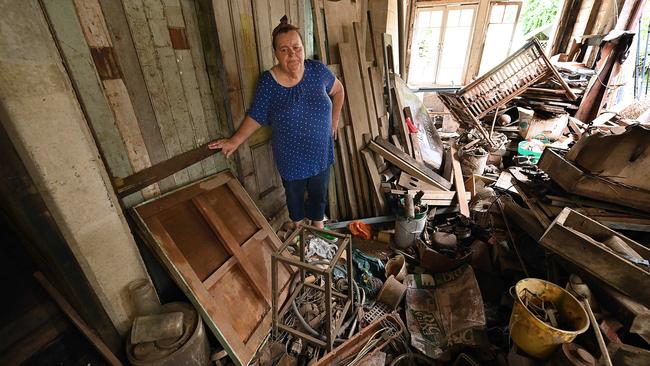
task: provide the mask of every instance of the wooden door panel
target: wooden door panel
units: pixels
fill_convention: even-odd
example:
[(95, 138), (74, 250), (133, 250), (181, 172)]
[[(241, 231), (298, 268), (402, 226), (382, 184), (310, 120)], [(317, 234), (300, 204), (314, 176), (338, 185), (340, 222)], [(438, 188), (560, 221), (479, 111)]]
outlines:
[[(230, 231), (234, 238), (239, 244), (243, 243), (255, 234), (259, 228), (241, 204), (233, 194), (231, 189), (226, 185), (224, 185), (201, 195), (210, 206), (218, 208), (214, 213), (220, 218), (226, 228)], [(240, 218), (246, 218), (244, 221)]]
[(201, 281), (207, 279), (215, 270), (223, 265), (231, 256), (218, 236), (216, 236), (198, 210), (191, 202), (184, 202), (163, 212), (158, 217), (158, 219), (174, 242), (177, 243), (178, 248), (192, 267)]
[(238, 338), (242, 343), (246, 343), (254, 332), (264, 316), (269, 312), (270, 308), (264, 298), (258, 294), (252, 286), (240, 264), (235, 264), (222, 278), (208, 290), (219, 308), (219, 317), (225, 320), (234, 320), (232, 325), (237, 334)]
[[(236, 363), (243, 366), (248, 363), (270, 329), (271, 315), (271, 255), (282, 244), (240, 183), (228, 172), (223, 172), (135, 207), (134, 216), (150, 245), (177, 283), (201, 313), (204, 320)], [(279, 281), (282, 290), (281, 299), (286, 298), (286, 290), (292, 272), (288, 266), (279, 267)]]

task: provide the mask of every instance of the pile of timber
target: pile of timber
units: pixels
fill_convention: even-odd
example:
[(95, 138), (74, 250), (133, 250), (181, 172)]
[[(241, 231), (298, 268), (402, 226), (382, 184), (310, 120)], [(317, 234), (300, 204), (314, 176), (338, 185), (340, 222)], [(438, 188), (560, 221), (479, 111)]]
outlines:
[(569, 113), (572, 117), (577, 111), (590, 79), (595, 74), (594, 70), (576, 62), (557, 62), (553, 64), (557, 69), (559, 74), (571, 91), (578, 98), (573, 100), (567, 97), (565, 89), (554, 79), (546, 79), (529, 87), (515, 102), (515, 105), (532, 109), (537, 112), (557, 114)]
[(338, 2), (324, 1), (312, 1), (314, 11), (316, 48), (318, 56), (343, 83), (346, 97), (340, 119), (335, 147), (335, 163), (329, 189), (328, 215), (330, 219), (340, 220), (364, 218), (389, 214), (394, 208), (388, 203), (393, 196), (406, 193), (413, 188), (398, 185), (399, 179), (415, 179), (426, 185), (425, 201), (438, 205), (450, 206), (457, 201), (451, 188), (452, 158), (447, 159), (447, 172), (443, 173), (444, 146), (426, 109), (419, 99), (394, 72), (392, 63), (388, 62), (392, 41), (390, 35), (374, 31), (372, 2), (343, 0)]

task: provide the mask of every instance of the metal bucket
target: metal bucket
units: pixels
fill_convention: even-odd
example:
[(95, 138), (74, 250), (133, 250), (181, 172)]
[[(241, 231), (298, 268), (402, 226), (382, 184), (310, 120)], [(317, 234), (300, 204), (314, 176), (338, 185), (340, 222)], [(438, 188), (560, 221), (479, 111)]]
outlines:
[[(532, 278), (520, 280), (515, 286), (515, 302), (509, 325), (511, 338), (518, 347), (531, 356), (540, 359), (545, 359), (551, 356), (561, 344), (572, 342), (576, 336), (586, 331), (589, 325), (588, 315), (578, 300), (567, 291), (552, 283), (543, 280)], [(522, 296), (528, 291), (545, 301), (549, 301), (555, 304), (566, 329), (555, 328), (545, 323), (530, 312), (522, 301)]]
[(398, 217), (395, 223), (395, 233), (394, 240), (396, 248), (405, 249), (410, 247), (413, 245), (424, 229), (426, 222), (427, 213), (425, 212), (417, 215), (412, 219), (404, 217)]

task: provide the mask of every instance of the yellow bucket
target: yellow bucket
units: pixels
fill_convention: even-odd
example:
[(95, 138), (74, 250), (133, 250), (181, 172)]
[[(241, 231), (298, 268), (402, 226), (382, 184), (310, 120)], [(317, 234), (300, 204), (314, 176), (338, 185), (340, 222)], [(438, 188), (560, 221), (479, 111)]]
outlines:
[[(515, 286), (515, 302), (509, 324), (511, 338), (518, 347), (531, 356), (540, 359), (545, 359), (551, 356), (561, 344), (572, 342), (576, 336), (586, 331), (590, 325), (587, 313), (578, 300), (564, 289), (552, 283), (543, 280), (532, 278), (520, 280)], [(552, 302), (557, 308), (560, 318), (564, 320), (562, 326), (569, 329), (561, 329), (555, 328), (543, 322), (527, 309), (521, 298), (527, 292), (534, 294), (543, 300)]]

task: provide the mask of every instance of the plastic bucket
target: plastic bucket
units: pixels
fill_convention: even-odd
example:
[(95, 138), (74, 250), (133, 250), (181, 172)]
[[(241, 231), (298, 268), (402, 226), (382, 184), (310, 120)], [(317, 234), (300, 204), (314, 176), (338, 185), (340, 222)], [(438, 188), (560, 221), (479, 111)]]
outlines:
[(398, 217), (395, 223), (395, 234), (394, 239), (396, 248), (405, 249), (412, 246), (423, 231), (426, 224), (426, 212), (417, 215), (412, 219), (404, 217)]
[[(578, 300), (567, 291), (552, 283), (543, 280), (532, 278), (520, 280), (515, 286), (515, 302), (509, 323), (510, 335), (515, 344), (529, 355), (539, 359), (545, 359), (551, 356), (561, 344), (572, 342), (576, 336), (586, 331), (589, 325), (588, 315)], [(559, 313), (559, 318), (564, 320), (562, 326), (568, 329), (555, 328), (543, 322), (530, 312), (523, 303), (522, 297), (528, 291), (545, 301), (549, 301), (554, 303)]]

